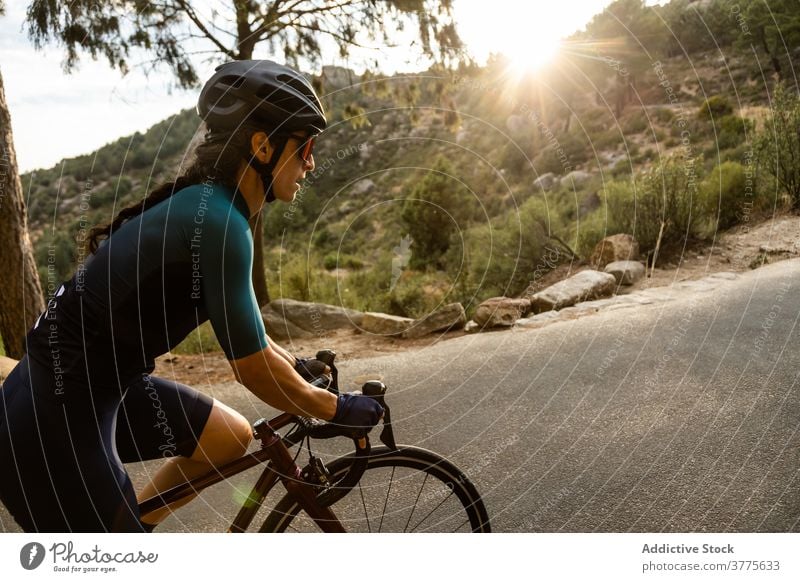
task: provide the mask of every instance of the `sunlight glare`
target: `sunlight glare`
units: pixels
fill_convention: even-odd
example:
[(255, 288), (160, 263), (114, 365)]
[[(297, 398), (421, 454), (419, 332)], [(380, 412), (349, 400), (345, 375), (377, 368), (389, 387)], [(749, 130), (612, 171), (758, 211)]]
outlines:
[(509, 60), (510, 65), (515, 72), (522, 74), (535, 72), (552, 61), (554, 57), (558, 54), (560, 46), (560, 41), (558, 38), (536, 35), (526, 38), (520, 38), (516, 46), (510, 48), (503, 51)]

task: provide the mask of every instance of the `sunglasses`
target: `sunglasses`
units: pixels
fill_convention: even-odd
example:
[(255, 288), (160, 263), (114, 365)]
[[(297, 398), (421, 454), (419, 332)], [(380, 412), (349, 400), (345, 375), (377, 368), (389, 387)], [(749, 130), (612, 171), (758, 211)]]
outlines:
[(309, 136), (293, 134), (289, 134), (289, 137), (297, 140), (301, 142), (296, 151), (300, 159), (305, 163), (309, 163), (314, 149), (316, 136)]

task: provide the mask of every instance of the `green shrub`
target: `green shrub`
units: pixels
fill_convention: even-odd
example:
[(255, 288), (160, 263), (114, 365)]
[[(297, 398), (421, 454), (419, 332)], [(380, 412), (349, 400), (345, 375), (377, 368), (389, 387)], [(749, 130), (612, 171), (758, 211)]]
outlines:
[(194, 330), (177, 346), (171, 352), (174, 354), (199, 354), (223, 351), (216, 337), (210, 322), (206, 321)]
[(332, 253), (325, 256), (323, 260), (323, 265), (326, 270), (331, 270), (339, 268), (352, 269), (356, 270), (364, 268), (364, 262), (360, 259), (354, 256), (346, 254), (338, 254)]
[(701, 105), (697, 115), (698, 119), (703, 120), (718, 119), (733, 113), (733, 108), (727, 98), (721, 95), (717, 95), (709, 98)]
[(620, 233), (609, 230), (609, 223), (607, 219), (607, 208), (601, 207), (587, 216), (574, 226), (575, 233), (574, 237), (577, 241), (577, 246), (576, 251), (582, 258), (588, 258), (591, 254), (596, 246), (603, 238)]
[(670, 109), (666, 108), (659, 107), (652, 110), (651, 113), (652, 118), (660, 123), (664, 124), (671, 123), (674, 118), (674, 114)]
[(702, 199), (702, 207), (704, 216), (711, 219), (712, 223), (723, 229), (731, 227), (740, 222), (743, 216), (749, 214), (753, 206), (753, 190), (746, 187), (745, 169), (741, 164), (734, 162), (725, 162), (715, 167), (701, 185), (700, 192)]
[(754, 134), (754, 123), (751, 119), (739, 117), (735, 115), (727, 115), (718, 120), (717, 127), (717, 145), (720, 150), (735, 148), (747, 140), (748, 136), (753, 140)]
[(646, 117), (643, 112), (638, 111), (623, 120), (622, 125), (623, 132), (627, 135), (630, 134), (637, 134), (645, 131), (648, 127), (648, 122)]
[(697, 218), (700, 205), (697, 192), (697, 185), (699, 169), (697, 161), (669, 158), (628, 181), (614, 181), (609, 183), (601, 194), (601, 200), (607, 207), (609, 232), (631, 234), (639, 241), (641, 252), (648, 253), (654, 250), (663, 224), (662, 247), (680, 245), (686, 238), (697, 235)]
[(468, 198), (463, 188), (454, 178), (454, 171), (450, 163), (444, 158), (439, 158), (434, 167), (423, 179), (417, 182), (404, 203), (401, 218), (404, 227), (413, 240), (411, 263), (412, 268), (423, 269), (428, 266), (438, 267), (449, 246), (451, 232), (463, 227)]
[(788, 196), (794, 210), (800, 210), (800, 131), (800, 99), (796, 92), (787, 89), (783, 84), (779, 84), (775, 91), (771, 114), (766, 123), (763, 131), (759, 133), (756, 146), (759, 157), (759, 166), (772, 176), (782, 192)]

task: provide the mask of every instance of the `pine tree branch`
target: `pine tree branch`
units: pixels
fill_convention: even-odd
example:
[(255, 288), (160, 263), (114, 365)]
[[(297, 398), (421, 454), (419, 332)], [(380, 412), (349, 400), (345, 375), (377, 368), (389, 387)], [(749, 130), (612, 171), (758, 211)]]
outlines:
[(205, 36), (209, 40), (224, 54), (233, 59), (236, 58), (235, 54), (216, 38), (205, 25), (186, 0), (176, 0), (177, 4), (184, 10), (187, 16), (198, 28)]

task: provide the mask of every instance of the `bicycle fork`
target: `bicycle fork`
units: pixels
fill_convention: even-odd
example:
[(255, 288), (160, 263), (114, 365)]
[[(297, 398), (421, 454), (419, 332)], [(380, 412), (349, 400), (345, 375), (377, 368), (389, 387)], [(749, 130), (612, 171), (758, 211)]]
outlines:
[(344, 533), (345, 529), (329, 507), (323, 507), (318, 503), (315, 489), (309, 484), (304, 481), (301, 470), (294, 462), (280, 435), (264, 420), (255, 424), (254, 428), (255, 436), (262, 442), (262, 448), (269, 456), (270, 464), (279, 477), (287, 491), (298, 503), (301, 507), (317, 524), (324, 533)]

